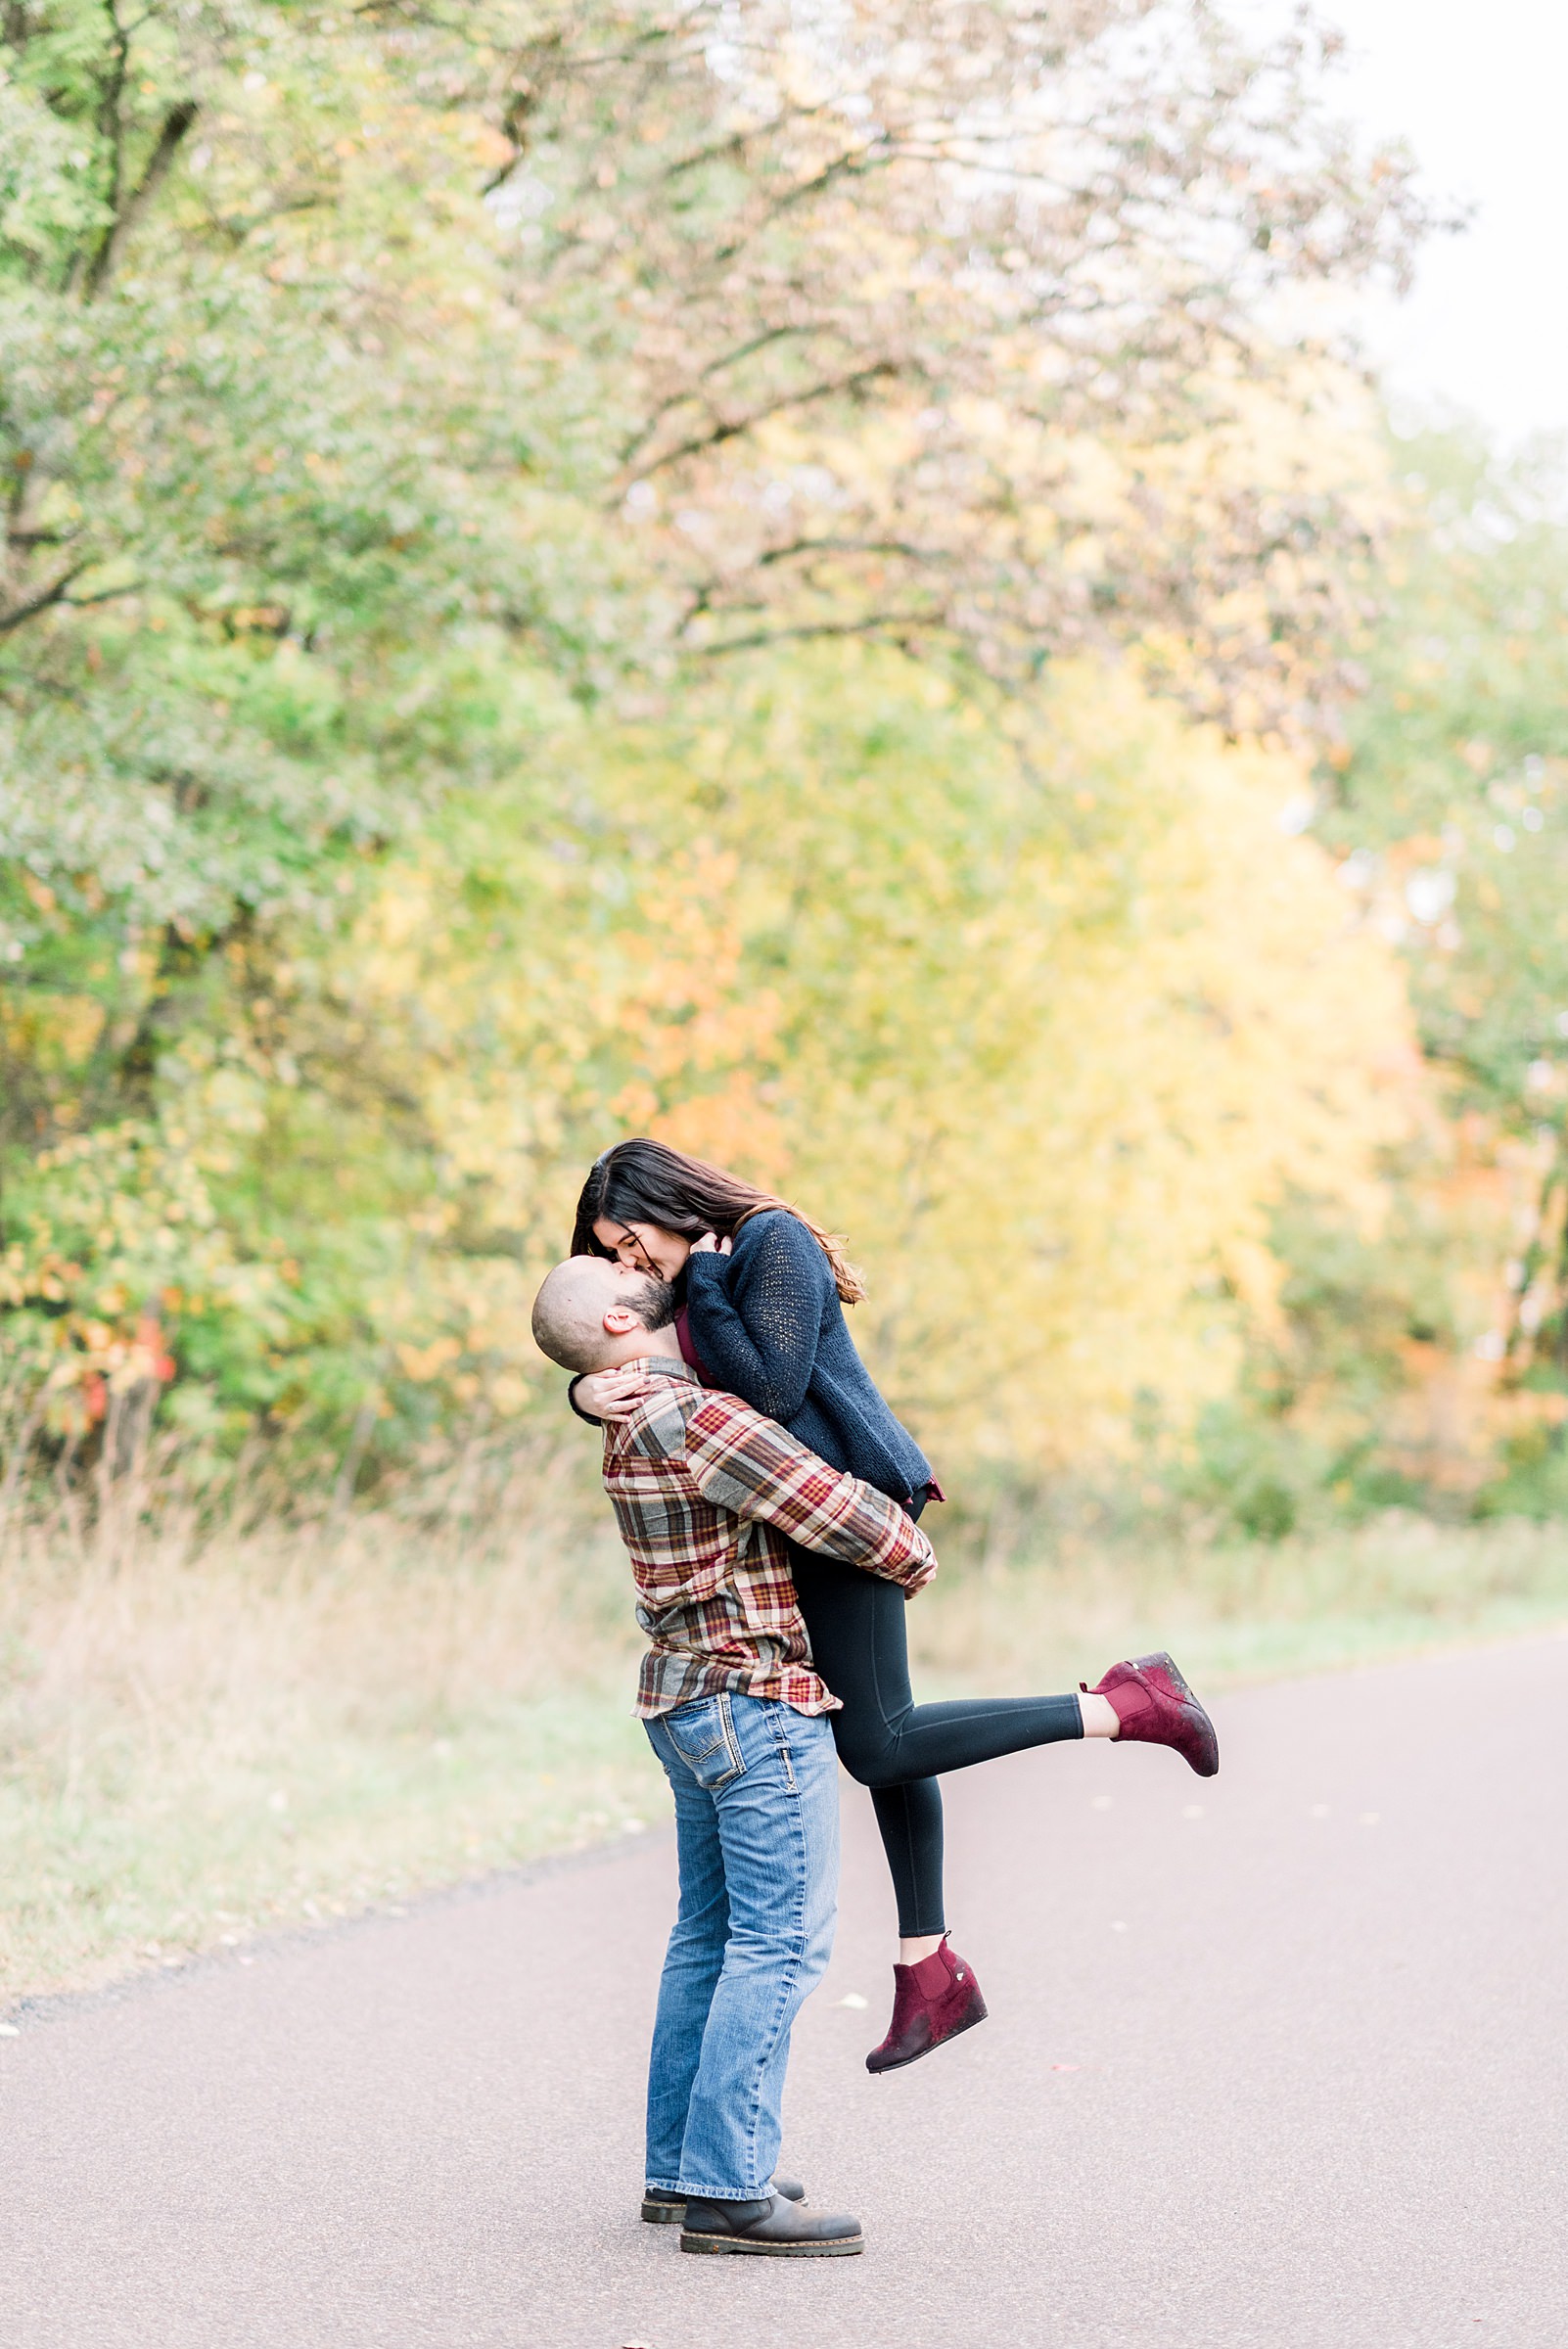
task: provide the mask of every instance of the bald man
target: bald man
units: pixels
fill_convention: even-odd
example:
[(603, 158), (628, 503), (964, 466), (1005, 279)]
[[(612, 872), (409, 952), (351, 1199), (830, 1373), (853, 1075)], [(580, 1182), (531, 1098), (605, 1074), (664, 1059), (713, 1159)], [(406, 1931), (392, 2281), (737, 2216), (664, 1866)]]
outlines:
[(632, 1565), (639, 1622), (648, 1638), (635, 1707), (673, 1790), (681, 1898), (664, 1967), (650, 2063), (644, 2218), (680, 2220), (682, 2251), (784, 2257), (853, 2256), (864, 2247), (858, 2221), (802, 2209), (802, 2189), (774, 2177), (791, 2025), (831, 1955), (838, 1869), (837, 1760), (827, 1717), (838, 1704), (815, 1673), (789, 1568), (788, 1540), (916, 1590), (937, 1571), (929, 1542), (899, 1506), (869, 1486), (836, 1470), (736, 1397), (705, 1391), (679, 1353), (670, 1286), (634, 1267), (584, 1255), (555, 1267), (533, 1304), (533, 1337), (550, 1359), (576, 1372), (635, 1364), (649, 1388), (629, 1417), (606, 1424), (603, 1475)]

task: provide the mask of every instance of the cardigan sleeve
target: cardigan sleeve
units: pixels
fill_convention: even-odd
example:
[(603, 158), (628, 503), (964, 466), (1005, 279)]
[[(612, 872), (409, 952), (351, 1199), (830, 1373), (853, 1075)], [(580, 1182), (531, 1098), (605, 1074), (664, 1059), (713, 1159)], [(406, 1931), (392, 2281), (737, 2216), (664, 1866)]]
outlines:
[(596, 1428), (603, 1428), (604, 1422), (582, 1407), (577, 1399), (577, 1389), (583, 1378), (589, 1374), (583, 1373), (574, 1377), (570, 1383), (567, 1392), (567, 1398), (571, 1408), (576, 1415), (585, 1423)]
[(768, 1417), (786, 1424), (803, 1408), (815, 1365), (825, 1283), (832, 1278), (826, 1258), (812, 1235), (793, 1217), (782, 1211), (769, 1214), (749, 1235), (744, 1227), (733, 1256), (727, 1259), (715, 1253), (695, 1254), (687, 1261), (688, 1296), (693, 1340), (715, 1386), (734, 1394)]

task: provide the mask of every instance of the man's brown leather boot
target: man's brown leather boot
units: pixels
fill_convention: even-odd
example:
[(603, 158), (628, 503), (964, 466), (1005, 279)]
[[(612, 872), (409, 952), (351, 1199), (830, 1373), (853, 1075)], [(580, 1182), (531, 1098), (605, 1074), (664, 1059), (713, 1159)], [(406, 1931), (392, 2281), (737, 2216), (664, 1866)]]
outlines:
[(859, 2221), (848, 2215), (812, 2213), (775, 2191), (766, 2198), (744, 2202), (724, 2202), (689, 2197), (680, 2238), (681, 2252), (780, 2257), (828, 2257), (856, 2255), (865, 2248)]

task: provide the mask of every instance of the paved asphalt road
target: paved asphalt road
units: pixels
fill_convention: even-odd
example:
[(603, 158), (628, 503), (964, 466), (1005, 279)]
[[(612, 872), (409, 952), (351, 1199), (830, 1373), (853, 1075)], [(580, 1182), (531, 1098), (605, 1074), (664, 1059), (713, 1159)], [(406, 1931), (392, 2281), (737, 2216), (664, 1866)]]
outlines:
[(876, 2082), (860, 2066), (886, 2003), (889, 1902), (862, 1794), (851, 1789), (840, 1953), (798, 2031), (786, 2149), (821, 2202), (858, 2208), (870, 2241), (859, 2261), (801, 2264), (693, 2260), (636, 2218), (640, 2068), (673, 1874), (664, 1835), (607, 1857), (137, 1988), (111, 2003), (60, 2008), (0, 2045), (0, 2344), (5, 2349), (1443, 2349), (1568, 2346), (1568, 1637), (1257, 1690), (1219, 1705), (1225, 1772), (1203, 1785), (1164, 1752), (1061, 1747), (948, 1781), (953, 1910), (992, 2004), (992, 2021), (929, 2061)]

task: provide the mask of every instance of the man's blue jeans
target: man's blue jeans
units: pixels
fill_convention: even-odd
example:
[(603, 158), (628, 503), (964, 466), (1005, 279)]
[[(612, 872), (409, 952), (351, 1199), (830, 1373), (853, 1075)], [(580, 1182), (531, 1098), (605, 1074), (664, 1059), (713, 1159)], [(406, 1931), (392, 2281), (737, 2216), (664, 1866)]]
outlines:
[(781, 1702), (726, 1693), (689, 1703), (644, 1724), (675, 1795), (680, 1898), (661, 1983), (650, 2065), (646, 2179), (653, 2188), (717, 2200), (751, 2200), (765, 2194), (779, 2153), (781, 2101), (793, 2020), (829, 1960), (836, 1911), (839, 1824), (837, 1753), (826, 1717), (807, 1717)]

